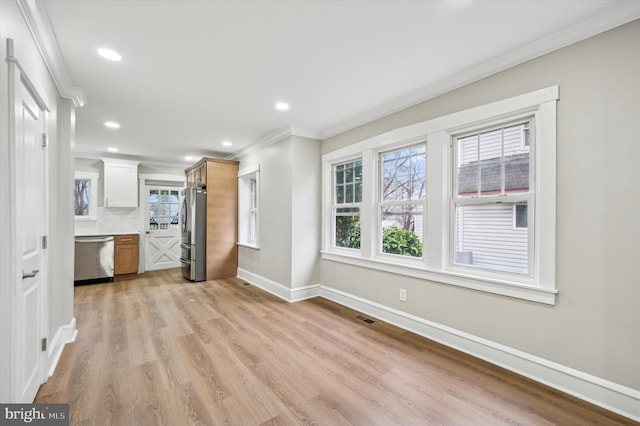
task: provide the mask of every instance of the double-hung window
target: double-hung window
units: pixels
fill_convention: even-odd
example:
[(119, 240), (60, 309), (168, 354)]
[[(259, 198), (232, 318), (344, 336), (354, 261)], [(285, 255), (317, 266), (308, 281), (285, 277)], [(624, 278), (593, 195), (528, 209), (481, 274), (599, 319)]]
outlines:
[(238, 237), (238, 244), (256, 249), (259, 249), (259, 189), (260, 175), (259, 166), (244, 168), (238, 172), (238, 212), (239, 216)]
[[(455, 141), (453, 145), (455, 162), (454, 188), (452, 197), (454, 249), (453, 263), (490, 271), (499, 271), (525, 275), (529, 275), (531, 270), (533, 233), (535, 228), (522, 225), (535, 222), (528, 219), (534, 202), (533, 173), (534, 168), (531, 142), (523, 140), (530, 127), (531, 119), (527, 118), (520, 121), (496, 127), (454, 136)], [(516, 218), (514, 228), (514, 211)]]
[(332, 196), (333, 202), (332, 208), (333, 228), (333, 247), (352, 249), (360, 249), (361, 244), (360, 214), (362, 203), (362, 160), (356, 160), (333, 165), (333, 192)]
[(423, 279), (426, 283), (437, 282), (544, 303), (553, 304), (557, 293), (555, 279), (556, 111), (559, 89), (557, 85), (392, 130), (323, 154), (323, 259)]
[(426, 191), (426, 143), (380, 153), (379, 203), (378, 203), (381, 237), (379, 246), (382, 253), (400, 255), (421, 258), (423, 254), (424, 222)]

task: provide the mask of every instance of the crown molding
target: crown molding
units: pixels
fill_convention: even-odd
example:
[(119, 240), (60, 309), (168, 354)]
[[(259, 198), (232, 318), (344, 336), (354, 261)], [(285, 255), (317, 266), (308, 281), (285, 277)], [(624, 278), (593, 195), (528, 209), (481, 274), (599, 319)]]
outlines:
[(292, 136), (297, 136), (311, 139), (320, 140), (319, 132), (312, 130), (303, 129), (299, 128), (285, 127), (261, 139), (238, 151), (226, 157), (227, 160), (237, 160), (250, 154), (265, 148), (268, 146), (281, 141)]
[(119, 161), (125, 161), (138, 162), (141, 166), (150, 167), (155, 167), (173, 169), (179, 169), (184, 170), (193, 164), (193, 162), (186, 162), (184, 163), (165, 161), (145, 157), (110, 153), (80, 152), (76, 151), (74, 154), (74, 159), (80, 159), (100, 161), (105, 158), (110, 158)]
[(258, 151), (268, 146), (290, 137), (293, 133), (291, 127), (285, 127), (265, 137), (234, 153), (224, 159), (231, 160), (237, 160), (250, 154)]
[(73, 85), (60, 50), (56, 37), (45, 7), (44, 2), (33, 0), (15, 0), (24, 18), (29, 30), (61, 96), (71, 100), (76, 108), (84, 106), (87, 102), (83, 89)]
[(482, 63), (430, 85), (342, 122), (336, 125), (325, 128), (318, 132), (320, 139), (324, 140), (347, 131), (408, 108), (515, 66), (627, 23), (640, 18), (640, 1), (621, 1), (605, 12), (560, 31), (550, 34), (538, 40), (518, 48), (506, 54)]

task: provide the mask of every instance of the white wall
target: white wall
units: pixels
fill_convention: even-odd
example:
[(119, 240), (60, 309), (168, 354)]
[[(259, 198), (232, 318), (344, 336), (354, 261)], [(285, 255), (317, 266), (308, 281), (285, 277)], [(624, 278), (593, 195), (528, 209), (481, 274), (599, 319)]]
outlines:
[[(640, 169), (637, 164), (640, 153), (636, 127), (640, 120), (640, 58), (637, 41), (640, 37), (639, 20), (539, 58), (324, 141), (321, 148), (324, 154), (396, 128), (553, 85), (559, 85), (557, 157), (557, 282), (560, 296), (554, 307), (402, 276), (322, 260), (322, 283), (353, 296), (491, 341), (625, 387), (627, 395), (640, 390), (640, 271), (638, 264), (640, 249)], [(408, 301), (404, 303), (398, 300), (399, 287), (407, 289)]]
[[(75, 171), (93, 172), (99, 174), (98, 183), (98, 207), (96, 220), (75, 220), (75, 232), (79, 233), (98, 232), (96, 233), (109, 232), (143, 232), (143, 217), (145, 213), (141, 197), (139, 207), (135, 208), (122, 208), (104, 207), (104, 199), (103, 195), (104, 185), (104, 166), (102, 160), (93, 158), (75, 158)], [(156, 175), (162, 177), (168, 176), (177, 179), (185, 179), (184, 169), (174, 167), (140, 164), (138, 170), (138, 175)]]
[[(52, 284), (49, 294), (49, 336), (53, 338), (60, 324), (68, 324), (73, 316), (73, 309), (74, 291), (73, 287), (74, 267), (73, 260), (69, 254), (74, 252), (74, 240), (69, 237), (74, 235), (73, 208), (69, 200), (73, 200), (73, 157), (72, 148), (75, 136), (75, 108), (70, 100), (60, 98), (58, 102), (57, 115), (57, 138), (53, 138), (50, 142), (50, 173), (49, 192), (56, 195), (50, 198), (51, 211), (49, 232), (50, 244), (54, 249), (50, 251), (49, 263), (50, 279)], [(50, 129), (50, 135), (56, 129)]]
[(15, 1), (0, 1), (0, 100), (0, 207), (0, 339), (2, 343), (0, 351), (0, 402), (12, 401), (10, 371), (12, 350), (10, 337), (12, 316), (10, 287), (15, 281), (12, 249), (13, 249), (11, 222), (12, 207), (11, 198), (11, 145), (8, 132), (8, 71), (6, 46), (8, 37), (14, 40), (15, 54), (28, 76), (46, 96), (50, 110), (47, 118), (48, 144), (48, 172), (49, 210), (46, 214), (49, 224), (48, 277), (48, 329), (46, 333), (50, 344), (45, 369), (49, 370), (55, 363), (64, 343), (56, 338), (64, 328), (74, 324), (73, 311), (73, 231), (71, 198), (73, 161), (71, 151), (74, 129), (74, 108), (70, 101), (61, 97), (48, 69)]

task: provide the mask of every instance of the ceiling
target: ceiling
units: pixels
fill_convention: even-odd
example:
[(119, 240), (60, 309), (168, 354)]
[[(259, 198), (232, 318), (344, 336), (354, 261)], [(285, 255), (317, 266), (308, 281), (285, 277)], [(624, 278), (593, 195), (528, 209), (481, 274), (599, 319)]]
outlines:
[[(545, 53), (638, 17), (640, 2), (621, 0), (546, 0), (318, 1), (266, 1), (148, 0), (107, 1), (48, 0), (43, 2), (73, 85), (83, 89), (87, 104), (76, 111), (76, 151), (79, 156), (119, 156), (181, 167), (203, 156), (227, 157), (286, 128), (299, 135), (323, 139)], [(117, 50), (123, 57), (118, 63), (105, 60), (95, 52), (100, 46)], [(276, 110), (274, 104), (283, 101), (291, 105), (288, 111)], [(104, 122), (110, 120), (120, 123), (120, 129), (106, 128)], [(106, 151), (110, 147), (119, 149), (117, 155)], [(223, 140), (232, 142), (232, 146), (222, 146)]]

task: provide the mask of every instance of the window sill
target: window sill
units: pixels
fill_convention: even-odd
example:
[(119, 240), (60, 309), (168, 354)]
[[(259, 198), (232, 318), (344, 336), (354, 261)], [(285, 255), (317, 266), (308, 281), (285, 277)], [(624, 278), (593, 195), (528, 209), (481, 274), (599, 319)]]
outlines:
[(378, 259), (364, 259), (358, 256), (339, 254), (323, 251), (322, 259), (406, 276), (433, 281), (439, 283), (457, 286), (500, 295), (551, 305), (555, 305), (558, 292), (557, 290), (525, 285), (504, 280), (489, 279), (452, 272), (431, 270), (426, 268), (410, 265), (401, 265)]
[(239, 242), (238, 241), (237, 246), (249, 248), (256, 250), (258, 250), (260, 249), (259, 245), (255, 244), (247, 243), (243, 243)]

